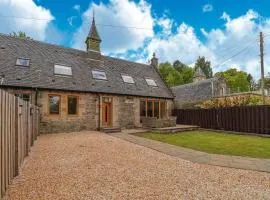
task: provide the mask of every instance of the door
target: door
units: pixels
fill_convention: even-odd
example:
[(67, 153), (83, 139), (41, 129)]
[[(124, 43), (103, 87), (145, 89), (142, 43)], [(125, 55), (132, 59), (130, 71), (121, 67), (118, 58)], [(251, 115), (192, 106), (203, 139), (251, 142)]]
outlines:
[(111, 110), (112, 107), (111, 104), (112, 106), (111, 102), (104, 102), (102, 108), (102, 126), (105, 127), (110, 127), (111, 125), (112, 111), (111, 113), (112, 108)]

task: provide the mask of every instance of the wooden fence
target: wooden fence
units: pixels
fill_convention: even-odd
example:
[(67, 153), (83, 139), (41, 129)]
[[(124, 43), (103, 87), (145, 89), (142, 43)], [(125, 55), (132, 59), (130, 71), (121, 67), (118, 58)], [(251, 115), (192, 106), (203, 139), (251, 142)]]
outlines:
[(197, 125), (202, 128), (211, 129), (217, 129), (229, 131), (242, 132), (262, 134), (270, 134), (270, 106), (243, 106), (241, 107), (236, 107), (213, 109), (177, 109), (173, 110), (173, 115), (177, 117), (177, 124)]
[(28, 154), (32, 145), (39, 134), (39, 110), (36, 106), (32, 105), (28, 102), (22, 100), (0, 89), (0, 199), (4, 195), (6, 191), (8, 186), (11, 182), (14, 177), (18, 175), (20, 166), (22, 165), (24, 159)]

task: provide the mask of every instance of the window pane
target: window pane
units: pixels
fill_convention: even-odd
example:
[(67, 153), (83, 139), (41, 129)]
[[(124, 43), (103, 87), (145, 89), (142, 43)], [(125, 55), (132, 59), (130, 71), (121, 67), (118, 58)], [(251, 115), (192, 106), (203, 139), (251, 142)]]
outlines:
[(153, 102), (152, 101), (148, 101), (147, 104), (147, 116), (149, 117), (153, 117)]
[(66, 75), (71, 76), (72, 74), (72, 68), (68, 66), (59, 65), (55, 65), (54, 68), (54, 73), (60, 75)]
[(167, 117), (166, 116), (166, 103), (167, 102), (164, 101), (160, 102), (161, 106), (161, 111), (160, 112), (161, 118)]
[(60, 97), (58, 96), (50, 96), (49, 99), (49, 106), (50, 114), (59, 114), (60, 102)]
[(16, 64), (16, 65), (23, 66), (29, 66), (30, 64), (30, 59), (18, 58), (17, 57)]
[(159, 117), (159, 103), (160, 102), (156, 101), (154, 103), (154, 117), (160, 118)]
[(77, 98), (75, 97), (68, 97), (68, 114), (77, 114)]
[(155, 81), (155, 80), (148, 78), (145, 79), (148, 85), (157, 87), (157, 85)]
[(94, 70), (92, 71), (92, 75), (94, 79), (107, 80), (106, 73), (102, 71), (98, 71)]
[(125, 83), (134, 83), (134, 81), (132, 77), (127, 75), (122, 75), (122, 78)]
[(140, 101), (140, 116), (146, 116), (146, 102), (143, 100), (144, 101)]

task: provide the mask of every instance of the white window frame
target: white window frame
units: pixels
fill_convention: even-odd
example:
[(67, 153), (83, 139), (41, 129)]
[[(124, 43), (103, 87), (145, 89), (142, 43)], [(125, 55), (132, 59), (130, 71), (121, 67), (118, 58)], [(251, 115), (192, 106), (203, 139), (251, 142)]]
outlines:
[[(132, 76), (125, 74), (121, 74), (122, 79), (124, 83), (135, 84), (135, 82)], [(132, 81), (127, 81), (127, 79), (130, 79)]]
[[(16, 66), (18, 66), (29, 67), (30, 65), (30, 59), (28, 58), (18, 57), (16, 60)], [(23, 60), (28, 61), (28, 64), (26, 65), (24, 65), (18, 62), (18, 60)]]
[[(147, 85), (154, 87), (158, 87), (158, 84), (157, 83), (153, 78), (145, 77), (145, 82), (146, 80)], [(150, 83), (151, 81), (152, 83), (152, 80), (154, 84)], [(149, 81), (150, 81), (150, 82), (149, 82)]]
[[(72, 68), (72, 67), (67, 65), (61, 64), (54, 64), (54, 73), (55, 75), (68, 76), (72, 76), (73, 75)], [(68, 73), (62, 73), (58, 71), (58, 73), (56, 69), (57, 67), (68, 68), (70, 69), (70, 73), (66, 74)]]
[[(96, 69), (92, 70), (91, 69), (92, 77), (93, 79), (100, 80), (107, 80), (107, 76), (105, 71)], [(103, 78), (97, 77), (95, 73), (104, 73), (105, 78), (104, 76), (104, 78), (102, 77)]]

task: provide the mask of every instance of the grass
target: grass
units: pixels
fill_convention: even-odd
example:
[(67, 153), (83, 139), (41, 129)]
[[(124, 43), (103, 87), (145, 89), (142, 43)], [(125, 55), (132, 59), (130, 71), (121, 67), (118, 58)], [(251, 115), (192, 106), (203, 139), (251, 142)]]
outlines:
[(208, 131), (191, 131), (187, 132), (183, 132), (174, 134), (168, 134), (152, 133), (154, 132), (135, 134), (138, 136), (167, 143), (174, 145), (192, 149), (205, 152), (216, 154), (230, 155), (251, 157), (262, 158), (266, 158), (270, 159), (270, 138), (265, 138), (256, 136), (244, 135), (236, 135), (224, 133), (220, 133)]

